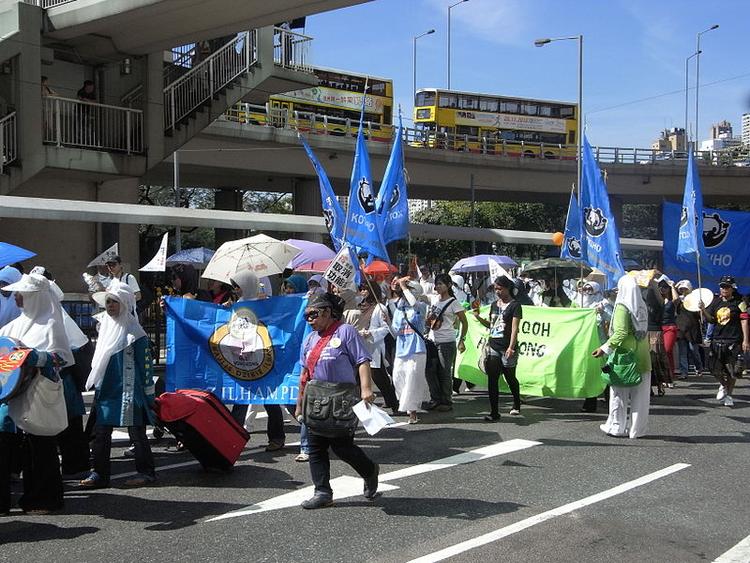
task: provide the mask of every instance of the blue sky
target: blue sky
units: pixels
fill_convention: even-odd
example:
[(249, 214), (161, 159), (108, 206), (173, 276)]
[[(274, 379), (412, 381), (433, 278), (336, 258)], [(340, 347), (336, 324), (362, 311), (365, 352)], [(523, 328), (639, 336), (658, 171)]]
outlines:
[[(683, 127), (685, 111), (685, 59), (695, 51), (696, 33), (718, 23), (721, 27), (702, 36), (700, 71), (700, 139), (707, 138), (711, 123), (727, 119), (739, 136), (741, 113), (750, 112), (750, 63), (747, 59), (750, 0), (699, 1), (687, 0), (471, 0), (452, 9), (452, 47), (451, 86), (459, 90), (575, 101), (577, 97), (577, 47), (575, 41), (557, 42), (538, 49), (532, 44), (535, 38), (584, 34), (584, 112), (587, 122), (587, 134), (592, 145), (647, 148), (664, 127)], [(417, 40), (417, 87), (445, 87), (447, 6), (457, 0), (376, 0), (370, 3), (308, 17), (306, 32), (314, 37), (312, 56), (314, 64), (393, 78), (396, 101), (402, 104), (405, 116), (411, 117), (412, 38), (434, 27), (435, 33)], [(690, 123), (694, 127), (694, 58), (690, 68)]]

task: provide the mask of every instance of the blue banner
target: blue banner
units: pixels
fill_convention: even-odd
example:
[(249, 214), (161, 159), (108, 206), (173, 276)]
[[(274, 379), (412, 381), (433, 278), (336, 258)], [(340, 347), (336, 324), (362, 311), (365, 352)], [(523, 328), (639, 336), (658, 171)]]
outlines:
[(387, 244), (393, 241), (408, 238), (409, 215), (406, 177), (404, 171), (404, 163), (401, 114), (399, 117), (399, 125), (396, 132), (393, 146), (381, 186), (376, 199), (376, 209), (381, 221), (383, 242)]
[(169, 297), (165, 299), (167, 326), (166, 388), (168, 392), (177, 389), (197, 389), (211, 391), (226, 404), (291, 404), (297, 401), (300, 370), (299, 356), (304, 336), (309, 330), (303, 314), (308, 299), (298, 296), (280, 296), (261, 300), (241, 301), (230, 308), (191, 299)]
[(581, 241), (582, 237), (581, 226), (581, 209), (579, 208), (578, 201), (574, 193), (572, 191), (571, 194), (567, 215), (564, 236), (560, 257), (564, 259), (568, 259), (578, 261), (582, 261), (582, 256)]
[(318, 177), (320, 186), (322, 211), (326, 226), (330, 235), (335, 248), (338, 251), (343, 241), (344, 222), (345, 220), (343, 211), (338, 200), (335, 195), (332, 187), (325, 171), (321, 164), (304, 138), (300, 136), (300, 138), (308, 157), (313, 165)]
[(620, 249), (619, 233), (611, 210), (606, 186), (590, 145), (584, 134), (582, 162), (582, 179), (580, 192), (584, 234), (581, 246), (583, 259), (587, 264), (600, 270), (606, 275), (608, 287), (616, 287), (618, 280), (624, 273)]
[(377, 257), (390, 262), (388, 254), (382, 239), (381, 227), (376, 210), (376, 194), (373, 187), (369, 156), (367, 150), (362, 125), (360, 121), (351, 179), (348, 203), (347, 219), (344, 234), (345, 238), (355, 249), (358, 255), (363, 252), (368, 253), (370, 259)]
[(701, 213), (703, 202), (701, 186), (697, 168), (692, 149), (689, 153), (685, 186), (679, 226), (677, 255), (696, 263), (696, 252), (704, 256), (705, 252), (702, 234), (703, 230), (703, 217)]
[[(705, 248), (705, 254), (701, 254), (701, 274), (703, 286), (716, 290), (721, 275), (733, 275), (741, 293), (750, 292), (750, 249), (747, 244), (750, 239), (750, 213), (707, 208), (703, 208), (701, 213), (702, 229), (702, 241)], [(689, 279), (697, 288), (697, 272), (694, 254), (682, 258), (678, 256), (678, 236), (682, 213), (682, 205), (673, 203), (663, 202), (663, 220), (664, 242), (663, 251), (665, 272), (674, 280)]]

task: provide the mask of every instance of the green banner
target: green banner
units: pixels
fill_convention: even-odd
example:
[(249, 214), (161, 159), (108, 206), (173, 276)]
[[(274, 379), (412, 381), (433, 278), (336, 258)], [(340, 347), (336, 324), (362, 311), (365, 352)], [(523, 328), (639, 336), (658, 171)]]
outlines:
[[(591, 309), (523, 306), (523, 317), (520, 322), (517, 348), (519, 355), (517, 374), (522, 394), (533, 396), (551, 396), (563, 398), (581, 398), (598, 396), (604, 389), (605, 383), (601, 377), (601, 361), (591, 356), (591, 352), (600, 345), (595, 311)], [(456, 377), (469, 382), (485, 386), (487, 382), (486, 375), (478, 368), (479, 340), (488, 334), (488, 330), (477, 321), (469, 310), (467, 316), (469, 327), (466, 343), (466, 352), (459, 355), (456, 361)], [(490, 305), (482, 307), (480, 315), (488, 319)], [(500, 377), (501, 388), (508, 391), (504, 378)]]

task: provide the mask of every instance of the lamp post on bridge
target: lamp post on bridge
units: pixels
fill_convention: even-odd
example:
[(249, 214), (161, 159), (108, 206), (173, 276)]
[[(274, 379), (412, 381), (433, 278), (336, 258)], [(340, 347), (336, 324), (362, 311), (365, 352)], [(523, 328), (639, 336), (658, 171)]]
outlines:
[(701, 52), (695, 52), (686, 58), (685, 65), (685, 136), (685, 149), (687, 152), (690, 148), (690, 142), (688, 117), (689, 95), (689, 84), (688, 80), (689, 76), (689, 61), (693, 58), (697, 57)]
[(700, 44), (701, 36), (706, 33), (719, 28), (719, 24), (715, 24), (710, 27), (696, 34), (696, 48), (695, 52), (696, 58), (696, 81), (695, 104), (695, 125), (696, 129), (695, 138), (695, 147), (697, 150), (699, 137), (699, 90), (700, 56), (701, 52)]
[(414, 97), (416, 92), (417, 72), (417, 40), (427, 35), (434, 34), (436, 29), (431, 29), (421, 34), (413, 37), (413, 85), (412, 102), (414, 102)]
[(447, 11), (447, 89), (450, 90), (451, 86), (451, 9), (459, 5), (469, 1), (470, 0), (460, 0), (455, 3), (448, 6)]
[(583, 67), (583, 35), (554, 38), (544, 38), (535, 40), (534, 45), (538, 47), (542, 47), (552, 42), (561, 41), (574, 40), (578, 42), (578, 97), (577, 120), (577, 185), (578, 199), (579, 207), (581, 203), (582, 158), (583, 136), (583, 122), (582, 99)]

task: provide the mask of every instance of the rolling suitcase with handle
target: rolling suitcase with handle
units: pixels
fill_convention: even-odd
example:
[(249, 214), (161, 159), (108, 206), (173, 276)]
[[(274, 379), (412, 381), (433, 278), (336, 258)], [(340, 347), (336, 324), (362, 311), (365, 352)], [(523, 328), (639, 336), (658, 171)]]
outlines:
[(228, 470), (235, 464), (250, 437), (247, 431), (233, 419), (228, 409), (210, 392), (186, 389), (161, 394), (155, 401), (155, 412), (166, 428), (191, 452), (204, 468)]

